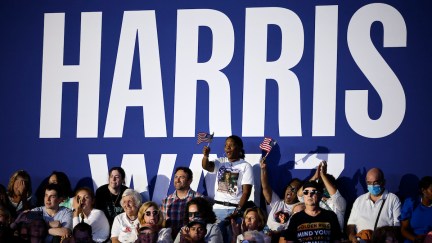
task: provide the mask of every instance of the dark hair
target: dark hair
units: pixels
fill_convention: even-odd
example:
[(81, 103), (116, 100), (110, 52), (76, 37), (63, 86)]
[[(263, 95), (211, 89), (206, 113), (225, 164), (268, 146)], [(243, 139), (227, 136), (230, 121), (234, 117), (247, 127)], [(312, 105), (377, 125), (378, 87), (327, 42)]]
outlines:
[(8, 184), (7, 191), (9, 196), (13, 196), (14, 194), (14, 184), (18, 177), (22, 177), (24, 181), (25, 187), (27, 191), (27, 197), (29, 197), (32, 195), (32, 191), (31, 180), (30, 175), (24, 170), (18, 170), (20, 171), (16, 171), (11, 177)]
[(5, 208), (8, 204), (8, 200), (6, 188), (5, 189), (4, 185), (0, 184), (0, 206), (5, 206)]
[(110, 176), (112, 172), (112, 171), (117, 170), (120, 174), (121, 175), (123, 180), (125, 180), (126, 176), (124, 169), (120, 167), (112, 167), (109, 171), (108, 176)]
[(383, 227), (379, 227), (375, 230), (374, 231), (372, 237), (372, 243), (377, 243), (386, 242), (386, 238), (388, 237), (392, 237), (400, 242), (403, 242), (403, 238), (401, 234), (401, 231), (399, 226), (381, 226)]
[(63, 195), (67, 197), (72, 197), (73, 195), (73, 193), (70, 181), (67, 175), (63, 172), (57, 171), (53, 171), (49, 177), (48, 176), (48, 180), (51, 176), (55, 175), (57, 179), (57, 183), (63, 191)]
[(323, 191), (324, 186), (322, 182), (310, 181), (306, 181), (303, 185), (303, 190), (309, 187), (315, 188), (318, 192), (322, 193)]
[(279, 218), (279, 217), (281, 214), (285, 216), (285, 219), (287, 222), (290, 217), (288, 212), (280, 211), (279, 211), (275, 214), (275, 218), (276, 222), (281, 223), (280, 219)]
[(243, 159), (245, 158), (245, 154), (244, 147), (242, 139), (239, 136), (233, 135), (230, 136), (226, 138), (228, 139), (225, 140), (232, 139), (236, 145), (240, 149), (240, 153), (239, 156), (242, 160)]
[(191, 180), (193, 179), (193, 173), (190, 168), (186, 167), (177, 167), (175, 170), (174, 174), (178, 172), (177, 171), (181, 170), (187, 174), (188, 175), (188, 179)]
[(423, 195), (422, 190), (427, 190), (432, 184), (432, 177), (430, 176), (426, 176), (422, 178), (421, 179), (419, 182), (418, 187), (420, 191), (421, 195), (422, 193)]
[(73, 229), (73, 235), (75, 235), (76, 231), (87, 232), (91, 238), (92, 234), (92, 227), (88, 224), (84, 222), (81, 222), (77, 224)]
[(35, 218), (37, 219), (33, 219), (29, 224), (29, 234), (31, 238), (31, 230), (33, 223), (38, 222), (44, 223), (43, 224), (44, 228), (42, 238), (45, 238), (48, 234), (48, 226), (44, 219), (42, 218)]
[(63, 191), (58, 184), (47, 184), (45, 188), (45, 192), (48, 191), (53, 190), (57, 192), (57, 197), (63, 197), (65, 196), (63, 192)]
[(77, 196), (78, 192), (83, 191), (87, 192), (90, 196), (92, 200), (92, 206), (94, 206), (95, 200), (95, 195), (93, 191), (94, 190), (89, 189), (91, 188), (85, 187), (82, 187), (78, 188), (75, 192), (75, 199), (73, 200), (77, 200)]
[(283, 192), (285, 193), (288, 188), (290, 187), (291, 183), (296, 182), (298, 182), (299, 185), (297, 189), (296, 187), (297, 190), (301, 188), (302, 184), (303, 184), (301, 180), (297, 178), (292, 178), (294, 179), (291, 179), (287, 185), (285, 187)]
[(189, 211), (189, 207), (192, 205), (196, 205), (200, 214), (200, 218), (201, 218), (207, 223), (208, 223), (212, 224), (216, 222), (216, 216), (213, 210), (213, 206), (212, 205), (206, 198), (202, 197), (196, 197), (192, 199), (187, 203), (185, 211), (184, 220), (186, 226), (188, 222), (189, 224), (189, 219), (188, 215)]

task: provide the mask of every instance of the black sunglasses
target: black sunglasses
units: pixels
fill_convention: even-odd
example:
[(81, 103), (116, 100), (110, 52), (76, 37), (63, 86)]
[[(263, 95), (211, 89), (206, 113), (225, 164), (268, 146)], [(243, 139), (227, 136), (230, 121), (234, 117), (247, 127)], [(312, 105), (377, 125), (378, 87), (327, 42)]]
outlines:
[(157, 216), (159, 213), (159, 211), (155, 211), (157, 210), (153, 211), (146, 211), (145, 214), (147, 216), (152, 216), (150, 215)]
[(200, 213), (198, 212), (188, 212), (188, 217), (195, 217), (193, 218), (197, 217), (200, 217)]
[(311, 197), (315, 195), (315, 194), (319, 194), (320, 193), (316, 190), (303, 190), (303, 194), (305, 195), (309, 195), (309, 192)]

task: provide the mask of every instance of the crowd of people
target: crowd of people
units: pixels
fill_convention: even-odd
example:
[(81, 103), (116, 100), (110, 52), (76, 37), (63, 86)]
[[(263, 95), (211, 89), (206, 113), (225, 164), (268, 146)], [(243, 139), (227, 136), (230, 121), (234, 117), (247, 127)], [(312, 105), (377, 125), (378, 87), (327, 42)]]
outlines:
[(160, 202), (147, 201), (143, 202), (140, 192), (125, 186), (125, 171), (120, 167), (114, 167), (109, 170), (108, 183), (96, 189), (96, 194), (92, 189), (85, 187), (77, 188), (74, 194), (68, 177), (65, 173), (54, 171), (49, 177), (43, 190), (34, 201), (30, 175), (25, 170), (19, 170), (12, 175), (6, 188), (0, 184), (0, 242), (63, 242), (67, 243), (102, 242), (210, 242), (215, 243), (266, 242), (432, 242), (432, 176), (425, 176), (420, 180), (418, 197), (404, 199), (403, 204), (398, 197), (385, 188), (385, 179), (383, 171), (378, 168), (371, 168), (366, 175), (367, 192), (355, 200), (349, 215), (345, 215), (347, 211), (347, 202), (337, 187), (336, 179), (327, 172), (327, 161), (322, 161), (311, 178), (304, 180), (294, 178), (286, 186), (282, 198), (273, 190), (268, 180), (269, 175), (265, 156), (260, 163), (260, 178), (263, 196), (267, 207), (264, 209), (250, 200), (254, 179), (252, 167), (246, 160), (241, 137), (233, 135), (226, 139), (224, 151), (227, 157), (209, 161), (210, 147), (203, 146), (202, 168), (210, 173), (217, 174), (214, 186), (215, 196), (211, 198), (191, 189), (193, 174), (189, 167), (179, 167), (175, 169), (173, 183), (175, 191)]

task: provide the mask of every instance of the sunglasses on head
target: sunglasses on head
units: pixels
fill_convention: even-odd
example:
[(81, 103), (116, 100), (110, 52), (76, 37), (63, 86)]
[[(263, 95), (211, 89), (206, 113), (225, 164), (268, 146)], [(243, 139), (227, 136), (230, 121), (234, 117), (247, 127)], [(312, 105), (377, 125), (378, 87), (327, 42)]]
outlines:
[(191, 217), (200, 217), (200, 213), (198, 212), (188, 212), (188, 216)]
[(157, 216), (159, 213), (159, 211), (155, 211), (157, 210), (153, 211), (146, 211), (145, 214), (147, 216), (152, 216), (150, 215)]
[(303, 194), (305, 195), (309, 195), (310, 192), (310, 196), (315, 196), (313, 195), (320, 193), (316, 190), (303, 190)]

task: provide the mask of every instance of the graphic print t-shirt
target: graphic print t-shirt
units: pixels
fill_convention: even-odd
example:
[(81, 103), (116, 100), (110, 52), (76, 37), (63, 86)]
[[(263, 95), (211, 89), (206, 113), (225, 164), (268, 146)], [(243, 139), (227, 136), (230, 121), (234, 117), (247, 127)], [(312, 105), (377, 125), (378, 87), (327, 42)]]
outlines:
[(318, 215), (314, 217), (310, 216), (303, 211), (297, 213), (292, 216), (287, 230), (283, 231), (282, 236), (285, 240), (297, 242), (306, 242), (323, 243), (332, 242), (336, 240), (340, 240), (341, 233), (339, 224), (335, 213), (327, 210), (322, 209), (322, 210)]
[(252, 166), (244, 160), (240, 160), (233, 163), (229, 162), (221, 162), (217, 159), (215, 162), (215, 171), (217, 175), (215, 183), (215, 200), (237, 204), (241, 198), (242, 192), (242, 185), (246, 184), (253, 185), (253, 175)]

